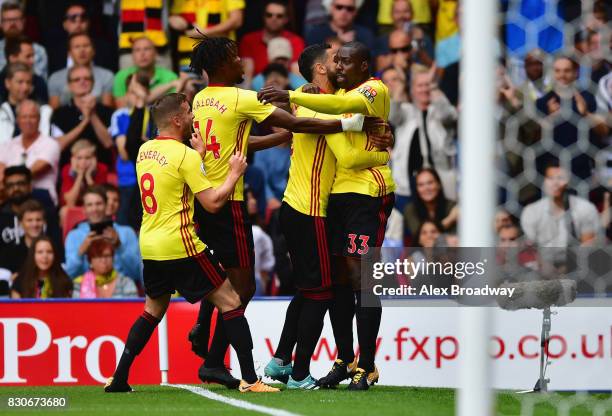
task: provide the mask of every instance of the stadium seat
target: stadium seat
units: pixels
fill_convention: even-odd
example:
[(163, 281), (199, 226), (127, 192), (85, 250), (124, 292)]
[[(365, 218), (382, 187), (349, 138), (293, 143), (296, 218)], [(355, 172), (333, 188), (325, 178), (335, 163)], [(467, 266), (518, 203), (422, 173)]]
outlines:
[(67, 235), (70, 230), (77, 224), (86, 219), (83, 207), (72, 207), (67, 209), (66, 214), (62, 237), (63, 237), (64, 242)]

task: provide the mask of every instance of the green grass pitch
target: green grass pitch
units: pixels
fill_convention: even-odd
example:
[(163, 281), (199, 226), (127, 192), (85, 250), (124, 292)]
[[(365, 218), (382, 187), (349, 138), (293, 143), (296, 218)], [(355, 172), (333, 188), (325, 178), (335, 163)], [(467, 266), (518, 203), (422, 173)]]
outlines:
[[(0, 414), (28, 415), (33, 414), (104, 415), (136, 415), (141, 416), (174, 414), (181, 415), (219, 415), (223, 416), (254, 415), (262, 413), (238, 408), (222, 402), (209, 399), (185, 390), (167, 386), (134, 386), (136, 392), (127, 394), (105, 394), (101, 386), (79, 386), (75, 387), (3, 387), (0, 391)], [(285, 410), (294, 415), (313, 416), (317, 415), (352, 416), (356, 414), (418, 416), (454, 415), (455, 390), (441, 389), (377, 386), (366, 392), (348, 392), (343, 385), (336, 390), (302, 391), (285, 391), (273, 394), (243, 394), (214, 385), (201, 385), (206, 389), (223, 396), (263, 406), (272, 410)], [(69, 406), (63, 410), (41, 409), (35, 410), (7, 408), (7, 397), (67, 397)], [(512, 393), (497, 393), (495, 412), (499, 415), (520, 415), (523, 396)], [(578, 416), (593, 414), (593, 404), (606, 402), (610, 404), (612, 399), (610, 394), (594, 394), (589, 396), (588, 404), (572, 407), (569, 414)], [(558, 409), (548, 404), (535, 406), (534, 415), (556, 415)], [(612, 415), (612, 405), (610, 405), (604, 415)]]

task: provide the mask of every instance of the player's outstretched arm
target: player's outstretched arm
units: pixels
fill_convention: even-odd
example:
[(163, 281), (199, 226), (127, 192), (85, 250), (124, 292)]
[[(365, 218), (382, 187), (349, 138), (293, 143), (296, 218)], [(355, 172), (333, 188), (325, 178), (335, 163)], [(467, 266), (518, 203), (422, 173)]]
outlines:
[(230, 167), (229, 173), (223, 184), (217, 188), (208, 188), (195, 194), (196, 197), (202, 206), (208, 211), (212, 213), (215, 213), (219, 211), (227, 201), (233, 192), (236, 184), (245, 171), (247, 166), (246, 157), (239, 152), (231, 157), (229, 161)]
[(330, 94), (314, 94), (297, 91), (291, 91), (281, 90), (275, 87), (269, 86), (261, 89), (258, 95), (258, 99), (263, 102), (283, 102), (290, 101), (291, 103), (306, 107), (314, 111), (330, 114), (335, 114), (356, 113), (369, 114), (369, 110), (363, 97), (359, 94), (332, 95)]
[(276, 109), (266, 120), (269, 124), (278, 127), (297, 133), (308, 133), (323, 134), (338, 133), (344, 131), (362, 131), (363, 128), (364, 116), (360, 114), (356, 114), (349, 118), (345, 118), (340, 120), (336, 119), (320, 119), (314, 118), (296, 117), (289, 113), (280, 109)]
[(280, 131), (264, 136), (249, 136), (248, 141), (248, 151), (257, 151), (277, 146), (277, 145), (285, 143), (291, 140), (292, 136), (292, 133), (288, 131)]

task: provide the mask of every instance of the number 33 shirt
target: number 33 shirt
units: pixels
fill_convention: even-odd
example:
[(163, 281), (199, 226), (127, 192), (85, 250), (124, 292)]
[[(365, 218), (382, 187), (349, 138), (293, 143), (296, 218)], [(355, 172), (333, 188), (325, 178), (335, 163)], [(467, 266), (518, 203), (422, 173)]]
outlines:
[[(261, 124), (277, 108), (270, 104), (263, 104), (258, 101), (256, 92), (241, 89), (234, 87), (227, 87), (211, 84), (196, 95), (193, 100), (194, 128), (199, 130), (206, 147), (206, 152), (204, 160), (206, 175), (214, 187), (221, 185), (225, 180), (229, 172), (229, 158), (238, 151), (245, 155), (248, 145), (248, 138), (253, 120)], [(243, 201), (243, 177), (241, 177), (230, 199), (236, 201)]]
[(192, 218), (194, 213), (194, 194), (212, 187), (203, 170), (200, 155), (194, 150), (171, 138), (159, 137), (143, 144), (140, 148), (136, 162), (136, 169), (143, 210), (143, 217), (139, 240), (142, 258), (146, 260), (171, 260), (189, 257), (200, 253), (207, 247), (196, 235)]

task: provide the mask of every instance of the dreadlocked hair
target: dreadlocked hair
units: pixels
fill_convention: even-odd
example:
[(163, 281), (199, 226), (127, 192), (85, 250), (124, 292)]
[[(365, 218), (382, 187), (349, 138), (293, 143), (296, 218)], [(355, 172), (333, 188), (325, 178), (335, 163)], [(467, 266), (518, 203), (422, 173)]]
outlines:
[(237, 53), (237, 45), (235, 41), (224, 37), (205, 37), (197, 42), (192, 51), (190, 69), (197, 74), (201, 74), (203, 70), (210, 76), (214, 76), (221, 66), (235, 57)]

